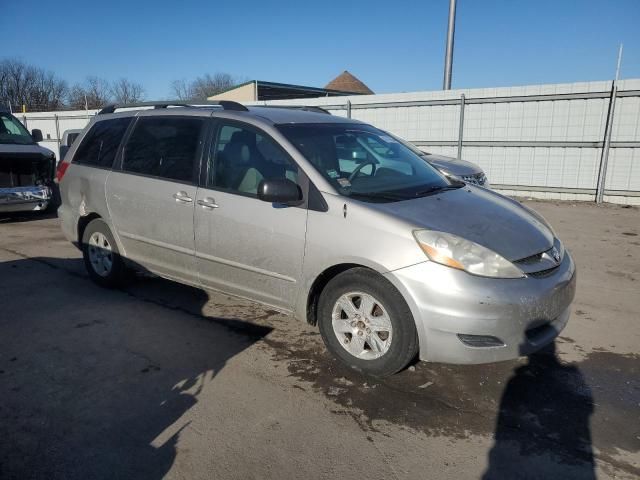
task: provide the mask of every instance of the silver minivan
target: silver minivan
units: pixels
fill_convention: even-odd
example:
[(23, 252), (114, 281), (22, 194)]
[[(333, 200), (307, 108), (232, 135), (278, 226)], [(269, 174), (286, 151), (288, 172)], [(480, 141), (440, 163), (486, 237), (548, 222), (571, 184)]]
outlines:
[(454, 363), (484, 363), (514, 358), (537, 350), (552, 341), (567, 324), (576, 281), (574, 262), (547, 222), (539, 214), (495, 192), (446, 177), (390, 135), (362, 122), (301, 109), (249, 106), (223, 100), (215, 105), (197, 106), (155, 103), (123, 108), (110, 106), (100, 112), (71, 148), (56, 172), (63, 202), (58, 212), (65, 236), (81, 248), (90, 277), (103, 287), (119, 286), (129, 269), (144, 269), (171, 280), (258, 301), (318, 327), (328, 350), (351, 368), (376, 377), (394, 374), (414, 359)]

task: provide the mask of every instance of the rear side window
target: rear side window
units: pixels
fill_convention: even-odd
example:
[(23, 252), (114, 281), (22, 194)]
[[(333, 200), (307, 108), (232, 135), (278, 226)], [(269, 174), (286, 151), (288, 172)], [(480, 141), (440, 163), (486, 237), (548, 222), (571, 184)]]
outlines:
[(125, 148), (122, 169), (129, 172), (187, 182), (193, 180), (194, 166), (203, 128), (205, 123), (202, 118), (168, 117), (146, 117), (138, 120)]
[(73, 159), (73, 163), (109, 168), (112, 166), (114, 160), (119, 146), (123, 136), (132, 119), (131, 117), (99, 121), (96, 123), (87, 134), (78, 149)]

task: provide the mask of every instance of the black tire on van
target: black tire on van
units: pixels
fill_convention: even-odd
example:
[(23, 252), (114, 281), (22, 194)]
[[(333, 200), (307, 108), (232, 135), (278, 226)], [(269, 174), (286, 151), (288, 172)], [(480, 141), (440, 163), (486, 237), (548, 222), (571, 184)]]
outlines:
[(320, 296), (318, 310), (318, 323), (320, 332), (326, 346), (331, 353), (349, 367), (362, 373), (376, 377), (390, 376), (405, 368), (416, 356), (419, 346), (417, 332), (412, 313), (400, 292), (383, 276), (367, 268), (354, 268), (337, 275), (326, 286)]
[(85, 266), (90, 278), (99, 285), (106, 288), (116, 288), (122, 286), (126, 278), (126, 267), (122, 258), (119, 253), (115, 240), (107, 224), (101, 219), (98, 218), (91, 221), (86, 227), (83, 233), (82, 240), (82, 249)]

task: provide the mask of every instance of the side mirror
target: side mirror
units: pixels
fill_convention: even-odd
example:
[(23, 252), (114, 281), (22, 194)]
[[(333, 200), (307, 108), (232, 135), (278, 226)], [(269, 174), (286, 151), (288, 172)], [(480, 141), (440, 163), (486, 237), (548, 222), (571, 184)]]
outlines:
[(257, 193), (258, 199), (266, 202), (288, 204), (294, 204), (302, 200), (302, 192), (299, 186), (289, 179), (262, 179), (258, 186)]
[(39, 142), (43, 141), (43, 135), (41, 130), (39, 129), (33, 129), (32, 132), (32, 138), (36, 143)]

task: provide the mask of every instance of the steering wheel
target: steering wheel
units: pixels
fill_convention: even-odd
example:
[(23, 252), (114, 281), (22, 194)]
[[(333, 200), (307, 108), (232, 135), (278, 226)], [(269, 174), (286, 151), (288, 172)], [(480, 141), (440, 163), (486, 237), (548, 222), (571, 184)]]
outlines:
[(372, 171), (371, 175), (372, 177), (375, 173), (376, 169), (376, 165), (375, 161), (371, 160), (367, 160), (357, 166), (349, 176), (347, 181), (351, 182), (364, 167), (368, 165), (372, 165)]

